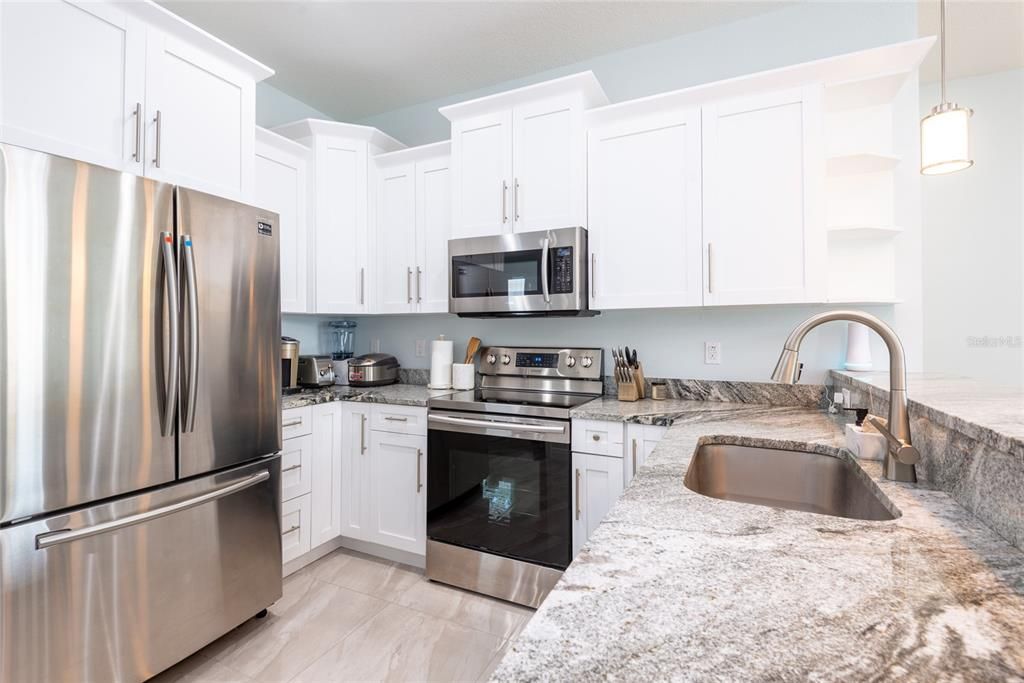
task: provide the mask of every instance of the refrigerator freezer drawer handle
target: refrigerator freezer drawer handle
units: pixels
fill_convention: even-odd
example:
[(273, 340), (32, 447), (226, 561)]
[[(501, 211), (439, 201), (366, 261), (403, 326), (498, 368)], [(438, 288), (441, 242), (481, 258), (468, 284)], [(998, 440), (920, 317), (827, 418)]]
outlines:
[(186, 234), (181, 236), (184, 261), (184, 269), (186, 278), (188, 322), (189, 335), (188, 340), (188, 360), (184, 419), (182, 428), (184, 432), (193, 432), (195, 427), (197, 394), (198, 394), (199, 354), (199, 308), (196, 269), (194, 256), (193, 241), (190, 235)]
[(163, 436), (170, 436), (174, 430), (174, 418), (178, 400), (179, 378), (179, 292), (172, 233), (168, 232), (160, 232), (160, 246), (163, 262), (165, 280), (168, 323), (168, 337), (169, 341), (167, 378), (166, 383), (164, 411), (161, 427)]
[(269, 470), (263, 470), (244, 478), (190, 499), (118, 519), (75, 530), (61, 530), (38, 535), (36, 539), (36, 547), (40, 550), (110, 532), (152, 521), (159, 518), (181, 512), (236, 493), (268, 480), (270, 476)]

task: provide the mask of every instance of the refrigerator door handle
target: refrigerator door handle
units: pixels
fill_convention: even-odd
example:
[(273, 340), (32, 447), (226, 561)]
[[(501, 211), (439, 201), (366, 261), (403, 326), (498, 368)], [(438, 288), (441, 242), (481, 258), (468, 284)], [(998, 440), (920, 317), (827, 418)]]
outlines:
[(36, 548), (40, 550), (133, 526), (190, 509), (233, 494), (270, 479), (270, 472), (265, 469), (244, 478), (192, 498), (144, 512), (138, 513), (114, 520), (74, 530), (65, 529), (36, 535)]
[(194, 432), (198, 384), (199, 363), (198, 294), (192, 237), (188, 233), (181, 236), (185, 270), (189, 334), (188, 345), (188, 359), (184, 418), (182, 426), (183, 432)]
[(179, 294), (172, 233), (161, 231), (160, 236), (168, 313), (168, 327), (170, 346), (168, 354), (168, 373), (166, 383), (164, 412), (162, 417), (161, 430), (163, 436), (170, 436), (174, 430), (174, 418), (178, 400), (179, 374)]

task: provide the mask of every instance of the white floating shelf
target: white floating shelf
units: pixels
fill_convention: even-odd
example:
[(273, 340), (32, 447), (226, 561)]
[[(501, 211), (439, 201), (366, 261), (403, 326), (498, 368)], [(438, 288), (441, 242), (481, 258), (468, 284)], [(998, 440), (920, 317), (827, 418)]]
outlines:
[(880, 153), (854, 153), (830, 156), (826, 160), (826, 166), (827, 174), (831, 176), (841, 176), (855, 174), (881, 172), (893, 170), (901, 161), (901, 157), (892, 154)]
[(830, 238), (887, 238), (895, 236), (903, 232), (903, 228), (898, 226), (845, 225), (827, 226), (827, 232)]
[(890, 103), (894, 100), (898, 92), (912, 72), (908, 71), (902, 71), (871, 78), (848, 81), (827, 86), (824, 91), (824, 98), (825, 110), (831, 112)]

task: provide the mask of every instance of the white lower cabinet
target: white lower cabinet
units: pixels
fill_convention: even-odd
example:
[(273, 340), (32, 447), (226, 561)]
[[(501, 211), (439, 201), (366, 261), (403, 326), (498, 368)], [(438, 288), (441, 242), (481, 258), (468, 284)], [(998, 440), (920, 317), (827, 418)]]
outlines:
[(313, 438), (311, 434), (284, 440), (281, 455), (281, 500), (286, 501), (311, 492), (312, 482), (312, 476)]
[(282, 563), (288, 563), (311, 550), (311, 525), (310, 521), (311, 507), (311, 496), (308, 494), (282, 502), (281, 509)]
[(634, 424), (626, 424), (626, 450), (624, 463), (625, 479), (625, 484), (628, 485), (637, 471), (645, 464), (647, 459), (667, 430), (664, 426)]
[(573, 558), (577, 555), (582, 546), (597, 527), (622, 493), (624, 486), (624, 471), (621, 457), (574, 452), (572, 453), (573, 470)]
[(312, 472), (310, 520), (311, 524), (311, 547), (314, 548), (341, 535), (342, 438), (342, 404), (335, 402), (312, 406)]
[(383, 405), (345, 404), (343, 408), (345, 437), (342, 453), (342, 532), (343, 536), (418, 555), (425, 555), (426, 527), (425, 517), (426, 493), (426, 433), (415, 425), (425, 425), (426, 408)]

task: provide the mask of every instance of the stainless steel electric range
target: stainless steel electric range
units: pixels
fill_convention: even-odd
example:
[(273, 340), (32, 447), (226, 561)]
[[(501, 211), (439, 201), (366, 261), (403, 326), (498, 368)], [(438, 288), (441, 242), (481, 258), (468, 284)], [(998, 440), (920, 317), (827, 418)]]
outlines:
[(426, 573), (428, 578), (525, 605), (537, 607), (572, 560), (572, 471), (570, 410), (603, 394), (602, 349), (489, 347), (482, 350), (477, 389), (428, 400), (427, 533)]

